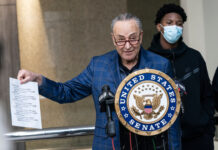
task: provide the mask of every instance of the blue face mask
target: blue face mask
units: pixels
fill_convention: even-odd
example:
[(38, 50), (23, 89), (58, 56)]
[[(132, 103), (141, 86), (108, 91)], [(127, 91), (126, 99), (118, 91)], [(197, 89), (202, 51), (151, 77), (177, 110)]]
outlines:
[(182, 27), (174, 25), (170, 26), (164, 26), (160, 24), (164, 29), (164, 33), (161, 32), (161, 33), (164, 37), (167, 42), (171, 44), (173, 44), (177, 42), (182, 35), (183, 29)]

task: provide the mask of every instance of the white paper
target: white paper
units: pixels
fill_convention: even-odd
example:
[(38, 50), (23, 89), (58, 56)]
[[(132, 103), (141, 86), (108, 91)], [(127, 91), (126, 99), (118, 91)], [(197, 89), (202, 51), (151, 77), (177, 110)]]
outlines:
[(41, 129), (42, 127), (41, 120), (40, 105), (38, 89), (38, 84), (35, 82), (29, 82), (24, 84), (20, 84), (20, 81), (16, 79), (12, 78), (10, 78), (10, 105), (11, 109), (12, 125), (15, 126), (24, 127)]

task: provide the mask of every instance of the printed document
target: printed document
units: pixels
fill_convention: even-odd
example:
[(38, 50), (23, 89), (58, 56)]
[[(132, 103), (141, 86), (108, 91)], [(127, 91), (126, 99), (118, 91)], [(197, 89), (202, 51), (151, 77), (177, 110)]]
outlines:
[(10, 105), (11, 109), (12, 125), (15, 126), (31, 128), (35, 128), (40, 129), (42, 128), (41, 120), (40, 105), (38, 89), (38, 83), (34, 82), (29, 82), (24, 84), (20, 84), (20, 81), (16, 79), (12, 78), (10, 78)]

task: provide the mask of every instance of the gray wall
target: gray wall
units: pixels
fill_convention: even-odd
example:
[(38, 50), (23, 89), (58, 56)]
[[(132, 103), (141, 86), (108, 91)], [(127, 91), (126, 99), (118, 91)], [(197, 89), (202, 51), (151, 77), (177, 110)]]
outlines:
[[(1, 135), (3, 131), (4, 132), (8, 132), (13, 130), (16, 128), (12, 128), (11, 123), (10, 114), (9, 93), (9, 77), (16, 77), (16, 75), (19, 69), (20, 64), (19, 60), (19, 56), (17, 28), (16, 2), (16, 0), (0, 0), (0, 107), (1, 111), (0, 115), (0, 121)], [(13, 149), (18, 149), (19, 145), (19, 144), (13, 148), (13, 144), (6, 145), (2, 145), (5, 143), (1, 143), (0, 145), (0, 149), (10, 150)], [(21, 144), (20, 147), (22, 149), (25, 147)], [(1, 138), (1, 142), (3, 142), (2, 140)]]
[(10, 76), (14, 76), (16, 75), (19, 68), (19, 56), (18, 43), (17, 28), (16, 7), (16, 1), (14, 0), (7, 1), (5, 0), (0, 0), (0, 51), (0, 100), (3, 106), (7, 107), (7, 111), (10, 112), (9, 107), (9, 85), (8, 87), (9, 82), (9, 78)]
[(217, 30), (218, 24), (218, 17), (215, 17), (218, 15), (218, 11), (217, 7), (218, 5), (218, 1), (216, 0), (212, 0), (208, 1), (203, 1), (204, 11), (204, 15), (205, 21), (204, 19), (205, 27), (205, 34), (206, 52), (206, 60), (208, 68), (208, 70), (211, 80), (212, 80), (216, 69), (218, 66), (218, 41), (217, 43), (218, 37), (217, 39), (218, 32), (218, 28)]

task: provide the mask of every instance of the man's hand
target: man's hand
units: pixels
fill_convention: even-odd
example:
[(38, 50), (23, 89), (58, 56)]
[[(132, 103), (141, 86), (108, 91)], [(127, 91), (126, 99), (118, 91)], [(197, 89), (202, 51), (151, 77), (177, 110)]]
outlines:
[(19, 71), (17, 77), (18, 81), (19, 79), (21, 84), (31, 81), (33, 81), (38, 82), (39, 87), (42, 83), (42, 76), (43, 75), (39, 74), (26, 70), (23, 69)]

